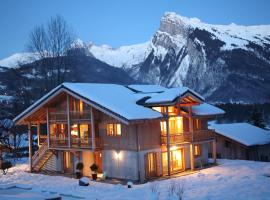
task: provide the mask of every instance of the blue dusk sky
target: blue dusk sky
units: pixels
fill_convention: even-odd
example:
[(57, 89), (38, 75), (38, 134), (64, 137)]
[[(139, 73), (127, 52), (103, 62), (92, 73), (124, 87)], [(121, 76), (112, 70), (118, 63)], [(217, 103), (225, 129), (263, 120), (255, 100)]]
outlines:
[(127, 45), (145, 42), (150, 39), (159, 26), (160, 17), (167, 11), (172, 11), (187, 17), (198, 17), (202, 22), (217, 24), (228, 24), (233, 23), (245, 25), (270, 24), (270, 0), (0, 0), (0, 59), (4, 58), (18, 52), (25, 52), (29, 33), (34, 26), (48, 21), (50, 17), (58, 14), (62, 15), (69, 24), (74, 29), (76, 36), (86, 42), (92, 42), (98, 45), (107, 44), (113, 47), (118, 47), (122, 45)]

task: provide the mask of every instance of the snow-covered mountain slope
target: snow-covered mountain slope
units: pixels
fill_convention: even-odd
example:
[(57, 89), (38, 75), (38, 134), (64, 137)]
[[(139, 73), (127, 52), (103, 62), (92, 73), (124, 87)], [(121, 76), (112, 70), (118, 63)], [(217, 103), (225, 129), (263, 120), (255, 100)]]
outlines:
[(89, 50), (96, 58), (113, 66), (118, 67), (129, 68), (134, 65), (138, 64), (144, 61), (149, 54), (152, 48), (151, 46), (151, 42), (147, 42), (145, 43), (128, 46), (123, 46), (119, 48), (115, 49), (107, 45), (98, 46), (94, 45), (89, 45)]
[(20, 65), (27, 64), (27, 63), (35, 61), (37, 59), (38, 59), (37, 55), (35, 55), (32, 53), (16, 53), (8, 57), (1, 60), (0, 61), (0, 66), (11, 68), (18, 67)]
[(170, 87), (183, 86), (187, 86), (199, 92), (212, 101), (217, 101), (226, 102), (230, 101), (239, 102), (264, 102), (269, 100), (270, 94), (270, 25), (248, 26), (240, 26), (235, 24), (225, 25), (213, 25), (204, 23), (195, 18), (188, 18), (169, 12), (161, 18), (159, 30), (154, 34), (150, 41), (142, 44), (122, 47), (114, 49), (104, 46), (99, 47), (95, 46), (91, 46), (89, 50), (96, 58), (115, 66), (122, 67), (137, 81)]

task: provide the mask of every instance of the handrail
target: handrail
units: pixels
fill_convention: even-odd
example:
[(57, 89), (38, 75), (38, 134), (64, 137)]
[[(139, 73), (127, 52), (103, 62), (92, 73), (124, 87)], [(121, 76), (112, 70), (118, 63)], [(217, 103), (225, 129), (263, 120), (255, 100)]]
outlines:
[(35, 153), (32, 157), (33, 165), (34, 166), (38, 163), (42, 155), (46, 154), (45, 153), (48, 149), (48, 139), (46, 139), (41, 146)]

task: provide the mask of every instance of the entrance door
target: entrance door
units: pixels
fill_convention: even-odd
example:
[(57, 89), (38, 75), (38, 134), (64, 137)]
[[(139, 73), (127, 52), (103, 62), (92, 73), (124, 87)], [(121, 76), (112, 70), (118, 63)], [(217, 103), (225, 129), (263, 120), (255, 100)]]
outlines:
[[(185, 170), (184, 169), (184, 150), (182, 149), (178, 149), (174, 150), (171, 150), (170, 153), (170, 167), (171, 173), (174, 173)], [(167, 156), (167, 152), (162, 152), (162, 158), (163, 174), (168, 174), (168, 165)]]
[(171, 153), (171, 171), (174, 172), (180, 171), (184, 169), (183, 164), (183, 149), (179, 149), (177, 150), (173, 150), (169, 153)]
[(64, 173), (73, 173), (73, 155), (69, 152), (63, 152), (63, 169)]
[(147, 153), (145, 156), (145, 164), (146, 178), (157, 177), (157, 160), (156, 153)]

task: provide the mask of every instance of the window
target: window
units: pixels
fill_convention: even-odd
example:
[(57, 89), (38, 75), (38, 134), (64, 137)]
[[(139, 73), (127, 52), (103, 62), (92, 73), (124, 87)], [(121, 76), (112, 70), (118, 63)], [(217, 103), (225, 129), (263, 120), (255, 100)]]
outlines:
[(201, 121), (199, 119), (195, 119), (195, 130), (200, 130), (201, 128)]
[(183, 118), (181, 117), (170, 117), (169, 120), (169, 128), (170, 134), (179, 134), (183, 133)]
[(194, 156), (200, 156), (201, 154), (201, 146), (199, 145), (194, 145)]
[(162, 135), (166, 135), (166, 121), (161, 121), (160, 124), (161, 129), (161, 133)]
[(118, 124), (116, 124), (111, 123), (107, 124), (107, 135), (114, 136), (120, 136), (121, 134), (121, 124), (116, 123)]
[(226, 148), (230, 148), (231, 144), (231, 142), (227, 140), (225, 140), (225, 146)]

